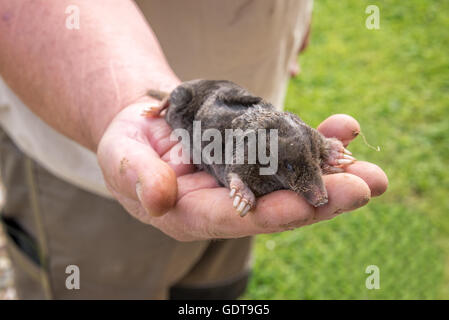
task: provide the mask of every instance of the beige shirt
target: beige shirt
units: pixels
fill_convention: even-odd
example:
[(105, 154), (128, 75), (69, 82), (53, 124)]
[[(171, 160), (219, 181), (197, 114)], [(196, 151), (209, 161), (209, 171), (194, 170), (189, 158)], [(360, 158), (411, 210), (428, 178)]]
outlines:
[[(313, 0), (194, 0), (187, 1), (174, 0), (135, 0), (158, 37), (169, 63), (175, 72), (183, 81), (198, 78), (231, 80), (246, 88), (251, 92), (264, 98), (278, 107), (282, 108), (289, 77), (288, 68), (290, 62), (295, 58), (305, 36), (311, 17)], [(11, 91), (0, 76), (0, 124), (21, 150), (56, 176), (86, 190), (107, 197), (111, 197), (105, 186), (95, 154), (55, 131), (31, 112), (15, 94)]]

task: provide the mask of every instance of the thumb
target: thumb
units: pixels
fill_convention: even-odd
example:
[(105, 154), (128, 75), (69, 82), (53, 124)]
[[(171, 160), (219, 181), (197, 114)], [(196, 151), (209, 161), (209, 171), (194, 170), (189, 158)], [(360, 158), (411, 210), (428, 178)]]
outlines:
[[(177, 182), (175, 172), (167, 163), (160, 159), (158, 155), (149, 144), (135, 140), (125, 135), (115, 134), (106, 132), (99, 145), (97, 154), (99, 163), (108, 186), (113, 189), (114, 193), (122, 197), (139, 201), (147, 213), (152, 216), (160, 216), (164, 214), (175, 205), (177, 194)], [(109, 129), (114, 132), (114, 127)]]

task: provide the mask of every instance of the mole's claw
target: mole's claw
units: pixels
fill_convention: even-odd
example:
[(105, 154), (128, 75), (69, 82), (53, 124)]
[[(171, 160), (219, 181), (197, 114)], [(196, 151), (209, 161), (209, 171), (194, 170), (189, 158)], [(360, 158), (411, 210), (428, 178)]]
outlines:
[(352, 152), (351, 152), (345, 148), (342, 149), (344, 149), (344, 153), (348, 155), (352, 155)]
[(246, 205), (246, 201), (243, 199), (240, 203), (238, 207), (237, 206), (237, 211), (240, 215), (242, 213)]
[(239, 205), (241, 198), (238, 194), (234, 199), (233, 206), (235, 208), (237, 208), (238, 204)]
[(233, 197), (233, 206), (238, 214), (243, 217), (255, 206), (256, 200), (255, 196), (251, 190), (240, 178), (237, 173), (229, 173), (227, 178), (229, 182), (230, 193), (229, 194), (232, 199)]
[(250, 202), (249, 203), (247, 199), (243, 198), (240, 203), (236, 211), (238, 212), (241, 217), (247, 216), (246, 215), (250, 210), (252, 207), (251, 203)]
[(344, 165), (353, 163), (355, 161), (348, 159), (338, 159), (337, 162), (339, 164)]
[(346, 159), (348, 159), (354, 161), (357, 159), (349, 155), (345, 154), (342, 156)]
[(250, 204), (247, 204), (243, 210), (240, 214), (241, 217), (247, 216), (246, 215), (249, 211), (251, 208)]

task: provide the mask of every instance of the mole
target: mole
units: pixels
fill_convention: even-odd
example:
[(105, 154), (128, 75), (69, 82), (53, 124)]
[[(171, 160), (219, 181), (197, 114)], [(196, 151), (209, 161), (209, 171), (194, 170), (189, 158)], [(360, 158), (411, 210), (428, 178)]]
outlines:
[[(253, 95), (245, 89), (230, 81), (224, 80), (208, 80), (198, 79), (182, 83), (170, 93), (152, 90), (147, 93), (161, 102), (156, 106), (146, 107), (141, 116), (150, 117), (163, 116), (172, 129), (185, 129), (193, 138), (194, 122), (201, 121), (201, 131), (216, 129), (224, 136), (227, 129), (241, 129), (243, 135), (247, 130), (277, 129), (277, 171), (272, 174), (260, 174), (260, 168), (264, 166), (258, 159), (254, 163), (233, 161), (229, 163), (199, 163), (196, 167), (211, 174), (221, 186), (227, 187), (230, 191), (229, 195), (238, 214), (243, 217), (256, 207), (256, 198), (277, 190), (291, 190), (305, 198), (308, 203), (315, 207), (323, 206), (329, 198), (321, 175), (343, 172), (345, 166), (356, 161), (351, 152), (344, 147), (341, 141), (335, 138), (326, 138), (317, 130), (309, 126), (293, 113), (277, 111), (272, 104), (257, 96)], [(244, 149), (244, 160), (248, 159), (248, 149)], [(232, 154), (235, 161), (237, 151)], [(225, 149), (225, 142), (223, 141), (223, 153)]]

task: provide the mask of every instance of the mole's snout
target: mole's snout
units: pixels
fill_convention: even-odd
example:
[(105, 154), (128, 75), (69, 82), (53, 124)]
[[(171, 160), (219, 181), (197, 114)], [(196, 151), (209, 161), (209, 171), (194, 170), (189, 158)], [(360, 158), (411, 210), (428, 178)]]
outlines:
[(324, 205), (328, 202), (328, 195), (326, 190), (324, 186), (320, 188), (319, 186), (313, 185), (312, 185), (308, 191), (302, 192), (302, 194), (306, 199), (312, 206), (317, 207)]
[(317, 199), (316, 203), (311, 204), (314, 205), (316, 207), (322, 206), (323, 205), (327, 203), (328, 201), (328, 197), (327, 196)]

